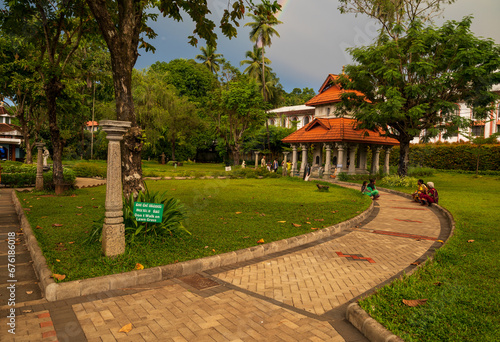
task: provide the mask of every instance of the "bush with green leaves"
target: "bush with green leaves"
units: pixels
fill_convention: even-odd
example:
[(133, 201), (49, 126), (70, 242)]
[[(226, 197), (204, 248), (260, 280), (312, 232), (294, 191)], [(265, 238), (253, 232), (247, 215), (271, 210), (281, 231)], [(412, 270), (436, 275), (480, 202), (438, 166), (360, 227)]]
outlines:
[[(76, 175), (74, 171), (70, 169), (66, 168), (63, 168), (63, 183), (70, 186), (70, 188), (73, 188), (75, 184), (76, 180)], [(46, 172), (43, 173), (43, 181), (44, 189), (50, 191), (54, 191), (55, 187), (53, 180), (53, 170)]]
[(380, 185), (382, 186), (395, 187), (404, 187), (408, 188), (412, 187), (416, 187), (417, 183), (417, 178), (411, 177), (401, 177), (398, 175), (390, 175), (385, 177), (380, 181)]
[(90, 162), (79, 162), (72, 166), (72, 169), (75, 173), (77, 177), (89, 177), (87, 178), (97, 177), (106, 178), (107, 173), (107, 169), (106, 166), (103, 166), (99, 164)]

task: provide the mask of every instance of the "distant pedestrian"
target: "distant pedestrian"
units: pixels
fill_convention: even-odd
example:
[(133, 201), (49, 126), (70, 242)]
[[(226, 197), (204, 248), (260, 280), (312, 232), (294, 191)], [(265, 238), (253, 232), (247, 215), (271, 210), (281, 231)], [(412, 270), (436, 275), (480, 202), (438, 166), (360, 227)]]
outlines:
[(272, 172), (275, 172), (276, 173), (279, 167), (279, 164), (277, 158), (275, 158), (272, 165)]
[(261, 167), (265, 168), (267, 164), (266, 161), (265, 156), (263, 156), (261, 160)]

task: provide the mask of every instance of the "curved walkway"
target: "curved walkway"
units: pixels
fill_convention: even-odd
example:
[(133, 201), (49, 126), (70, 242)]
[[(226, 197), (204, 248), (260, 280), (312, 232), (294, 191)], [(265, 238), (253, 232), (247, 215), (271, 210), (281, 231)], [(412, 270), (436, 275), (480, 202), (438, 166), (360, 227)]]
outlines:
[[(7, 333), (8, 313), (4, 298), (0, 296), (0, 335), (3, 341), (176, 341), (368, 341), (344, 318), (348, 305), (405, 272), (409, 272), (442, 244), (435, 240), (446, 240), (450, 228), (442, 214), (435, 208), (422, 207), (403, 196), (381, 191), (382, 196), (375, 204), (375, 209), (367, 219), (355, 227), (328, 238), (288, 250), (252, 260), (151, 284), (52, 302), (43, 299), (16, 305), (16, 335)], [(120, 328), (131, 323), (133, 328), (129, 333), (119, 332)]]

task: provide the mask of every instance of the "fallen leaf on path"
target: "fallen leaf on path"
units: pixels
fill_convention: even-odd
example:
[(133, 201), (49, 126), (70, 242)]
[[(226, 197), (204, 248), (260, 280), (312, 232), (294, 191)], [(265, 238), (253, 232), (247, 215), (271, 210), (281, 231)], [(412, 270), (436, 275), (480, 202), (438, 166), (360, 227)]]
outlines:
[(131, 323), (124, 325), (119, 331), (119, 332), (123, 332), (127, 333), (131, 331), (132, 329), (132, 323)]
[(31, 294), (34, 292), (32, 291), (26, 291), (26, 294)]
[(135, 268), (136, 270), (140, 270), (144, 269), (144, 266), (142, 264), (138, 263), (136, 263)]
[(411, 263), (411, 265), (419, 265), (421, 262), (418, 261), (416, 262)]
[(442, 240), (436, 240), (436, 241), (444, 244), (444, 241)]
[(402, 302), (406, 305), (412, 307), (414, 307), (425, 304), (428, 299), (424, 299), (410, 300), (403, 299)]
[(265, 239), (263, 239), (261, 239), (256, 242), (260, 244), (265, 243), (264, 240)]
[(26, 310), (22, 310), (22, 313), (30, 313), (34, 311), (32, 309), (28, 309)]
[(64, 280), (66, 277), (66, 275), (54, 274), (52, 274), (52, 278), (54, 278), (60, 281)]
[(293, 226), (297, 227), (301, 227), (301, 225), (300, 224), (292, 223)]

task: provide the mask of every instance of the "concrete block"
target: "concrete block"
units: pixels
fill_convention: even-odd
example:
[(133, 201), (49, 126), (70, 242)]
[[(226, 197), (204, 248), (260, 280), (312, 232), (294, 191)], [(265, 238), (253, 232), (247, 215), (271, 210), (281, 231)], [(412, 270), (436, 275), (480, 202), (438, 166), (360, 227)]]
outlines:
[(182, 275), (187, 275), (202, 271), (201, 264), (201, 263), (198, 258), (197, 260), (192, 260), (186, 261), (181, 263), (182, 267)]
[(60, 283), (56, 285), (58, 285), (57, 294), (57, 300), (68, 299), (68, 298), (79, 297), (81, 293), (81, 290), (80, 281), (69, 281), (71, 282)]
[(148, 284), (160, 281), (162, 280), (162, 273), (160, 268), (158, 267), (152, 267), (154, 268), (150, 268), (131, 272), (124, 273), (125, 277), (128, 273), (136, 273), (136, 283), (137, 285)]
[(45, 299), (49, 301), (56, 301), (57, 299), (57, 293), (59, 285), (55, 283), (51, 283), (43, 289)]
[(159, 267), (161, 271), (162, 277), (163, 280), (178, 277), (182, 275), (182, 266), (179, 262), (174, 264), (167, 265), (161, 266)]
[(215, 255), (213, 256), (207, 257), (200, 259), (200, 260), (202, 264), (201, 266), (202, 270), (207, 270), (212, 269), (218, 267), (220, 267), (221, 263), (221, 259), (219, 255)]
[(82, 280), (81, 283), (81, 295), (83, 296), (87, 295), (106, 291), (110, 290), (109, 280), (109, 276), (104, 276), (102, 277), (93, 278)]
[(233, 252), (230, 252), (222, 254), (219, 255), (220, 259), (220, 266), (225, 266), (236, 263), (237, 261), (237, 256), (236, 252), (232, 251)]
[(249, 250), (252, 254), (253, 258), (256, 258), (261, 257), (265, 255), (264, 250), (262, 245), (257, 245), (259, 246), (254, 246), (249, 248)]
[(134, 272), (128, 272), (124, 273), (111, 275), (109, 277), (109, 284), (110, 290), (118, 289), (122, 288), (131, 287), (135, 286), (137, 283), (137, 274)]
[(241, 262), (249, 260), (253, 258), (253, 254), (247, 249), (244, 249), (236, 251), (237, 258), (237, 262)]

